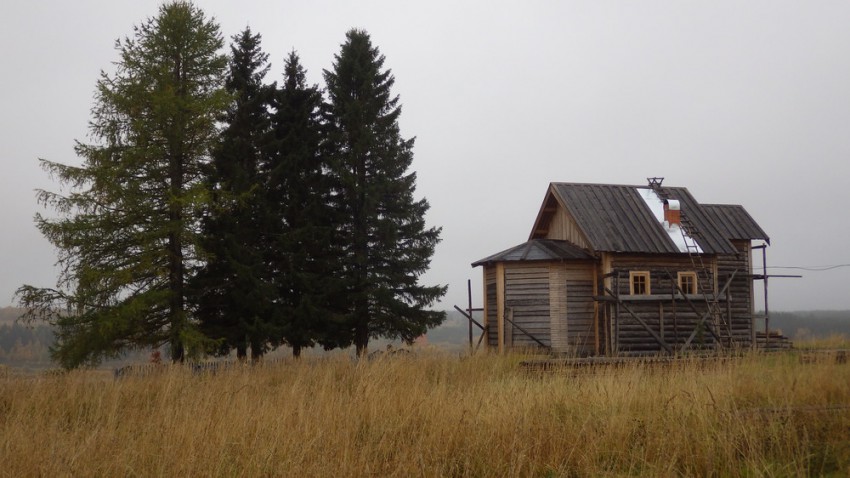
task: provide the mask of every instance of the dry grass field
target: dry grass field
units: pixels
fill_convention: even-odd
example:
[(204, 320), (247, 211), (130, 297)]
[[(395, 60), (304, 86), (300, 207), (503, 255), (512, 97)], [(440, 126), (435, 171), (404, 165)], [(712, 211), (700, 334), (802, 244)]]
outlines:
[(169, 367), (159, 374), (115, 380), (105, 372), (85, 371), (24, 377), (0, 369), (0, 473), (4, 476), (326, 476), (751, 476), (850, 475), (850, 364), (838, 363), (831, 357), (802, 360), (796, 355), (758, 355), (718, 362), (687, 361), (670, 365), (633, 364), (578, 373), (566, 369), (533, 374), (518, 366), (521, 356), (480, 356), (465, 358), (422, 354), (356, 363), (344, 358), (311, 359), (229, 369), (213, 374), (194, 375), (184, 367)]

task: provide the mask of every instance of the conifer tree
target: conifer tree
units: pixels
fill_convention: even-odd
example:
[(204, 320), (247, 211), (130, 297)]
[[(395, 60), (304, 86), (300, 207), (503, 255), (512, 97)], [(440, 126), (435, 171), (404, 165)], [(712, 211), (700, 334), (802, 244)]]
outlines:
[(187, 348), (200, 349), (204, 342), (186, 308), (186, 285), (190, 265), (198, 260), (195, 247), (199, 227), (197, 212), (205, 199), (201, 167), (208, 160), (210, 147), (218, 133), (216, 123), (228, 100), (222, 85), (226, 58), (221, 54), (222, 40), (217, 24), (191, 3), (179, 1), (162, 5), (157, 16), (134, 28), (133, 36), (115, 42), (120, 55), (115, 74), (102, 73), (98, 82), (90, 127), (93, 144), (77, 143), (75, 150), (83, 160), (80, 167), (45, 161), (41, 165), (70, 190), (66, 194), (40, 191), (39, 202), (56, 209), (58, 217), (35, 216), (38, 228), (59, 250), (60, 277), (56, 288), (39, 288), (27, 285), (18, 289), (19, 303), (28, 308), (27, 319), (45, 319), (57, 327), (57, 342), (51, 354), (66, 368), (93, 363), (135, 347), (155, 347), (170, 343), (172, 361), (182, 361)]
[(340, 276), (344, 283), (347, 308), (345, 316), (348, 336), (339, 341), (352, 340), (360, 355), (366, 353), (370, 337), (400, 338), (409, 342), (444, 320), (444, 313), (426, 309), (447, 291), (443, 286), (423, 286), (418, 283), (419, 276), (427, 270), (440, 234), (440, 228), (426, 228), (425, 215), (429, 207), (426, 199), (414, 200), (416, 173), (409, 171), (413, 158), (413, 139), (402, 139), (397, 121), (401, 112), (398, 97), (391, 94), (394, 78), (389, 70), (383, 68), (385, 59), (372, 44), (368, 33), (358, 30), (350, 30), (331, 71), (324, 70), (328, 99), (324, 114), (328, 133), (327, 141), (332, 175), (335, 181), (334, 207), (342, 215), (337, 232), (347, 241), (340, 251)]
[(233, 100), (223, 119), (225, 127), (209, 168), (207, 183), (212, 200), (210, 210), (203, 222), (203, 238), (201, 242), (205, 261), (191, 285), (202, 333), (218, 342), (217, 353), (226, 353), (235, 348), (239, 359), (245, 359), (249, 346), (252, 358), (256, 360), (266, 352), (272, 338), (271, 305), (274, 301), (274, 290), (264, 255), (264, 233), (262, 223), (264, 193), (261, 168), (262, 154), (270, 130), (269, 108), (274, 87), (264, 85), (263, 80), (268, 70), (267, 55), (261, 51), (261, 36), (248, 29), (233, 37), (226, 87)]
[(294, 356), (299, 356), (302, 348), (314, 346), (317, 342), (327, 344), (331, 334), (334, 297), (338, 297), (334, 272), (337, 265), (331, 244), (333, 237), (333, 212), (330, 208), (330, 188), (325, 160), (320, 151), (322, 140), (320, 109), (322, 105), (322, 96), (317, 86), (308, 86), (305, 72), (297, 55), (293, 50), (285, 60), (283, 83), (276, 93), (272, 121), (272, 138), (266, 159), (266, 210), (268, 214), (266, 222), (271, 240), (267, 245), (268, 261), (272, 269), (278, 299), (276, 303), (274, 321), (283, 341), (292, 347)]

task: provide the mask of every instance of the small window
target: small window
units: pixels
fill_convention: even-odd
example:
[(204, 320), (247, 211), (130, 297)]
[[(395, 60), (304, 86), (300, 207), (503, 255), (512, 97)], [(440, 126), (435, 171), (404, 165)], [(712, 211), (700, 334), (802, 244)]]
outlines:
[(646, 271), (630, 271), (630, 291), (631, 295), (650, 295), (650, 273)]
[(679, 288), (686, 294), (697, 294), (697, 277), (696, 272), (678, 272), (678, 280)]

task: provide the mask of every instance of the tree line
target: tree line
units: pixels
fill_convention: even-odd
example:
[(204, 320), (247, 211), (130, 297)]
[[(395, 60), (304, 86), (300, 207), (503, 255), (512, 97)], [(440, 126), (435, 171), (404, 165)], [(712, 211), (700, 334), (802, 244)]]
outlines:
[(427, 270), (441, 231), (425, 224), (428, 201), (414, 198), (416, 175), (411, 169), (414, 140), (401, 137), (398, 121), (402, 106), (392, 91), (394, 77), (366, 31), (349, 30), (330, 70), (324, 70), (325, 90), (309, 83), (296, 51), (286, 56), (281, 83), (266, 81), (270, 61), (261, 46), (261, 35), (248, 29), (233, 37), (229, 54), (222, 53), (224, 42), (218, 25), (191, 2), (178, 1), (161, 5), (158, 14), (134, 28), (133, 34), (115, 43), (119, 56), (114, 73), (100, 73), (90, 125), (91, 143), (76, 142), (81, 167), (40, 160), (44, 168), (71, 192), (38, 191), (39, 203), (55, 210), (55, 216), (36, 215), (36, 225), (59, 252), (60, 275), (54, 288), (23, 285), (16, 294), (28, 321), (47, 321), (57, 333), (51, 357), (67, 368), (94, 364), (136, 348), (169, 346), (173, 362), (190, 356), (231, 353), (256, 359), (275, 347), (288, 344), (297, 356), (303, 348), (319, 345), (327, 349), (355, 345), (359, 354), (365, 353), (371, 337), (389, 337), (409, 341), (442, 322), (445, 313), (428, 310), (447, 291), (445, 286), (421, 286), (418, 278)]
[(53, 332), (48, 326), (42, 325), (35, 327), (28, 327), (17, 323), (4, 324), (0, 323), (0, 363), (37, 363), (42, 361), (47, 362), (49, 348), (53, 342)]

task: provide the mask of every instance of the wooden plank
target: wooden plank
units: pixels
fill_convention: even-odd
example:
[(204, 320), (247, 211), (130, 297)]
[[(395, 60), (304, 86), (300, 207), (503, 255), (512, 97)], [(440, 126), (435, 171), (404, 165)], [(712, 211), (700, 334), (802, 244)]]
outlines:
[(528, 298), (516, 299), (508, 298), (506, 301), (506, 305), (510, 307), (519, 307), (540, 306), (548, 311), (550, 302), (548, 298)]
[(488, 276), (489, 266), (485, 265), (482, 269), (482, 274), (483, 302), (483, 319), (485, 326), (482, 330), (486, 331), (486, 325), (488, 322)]
[(500, 262), (496, 264), (496, 276), (497, 318), (497, 349), (499, 354), (504, 353), (504, 349), (505, 329), (504, 325), (505, 303), (505, 275), (504, 264)]
[(548, 275), (548, 268), (544, 267), (518, 267), (511, 263), (506, 269), (506, 276), (509, 280), (526, 278), (531, 279), (538, 277), (544, 277)]

